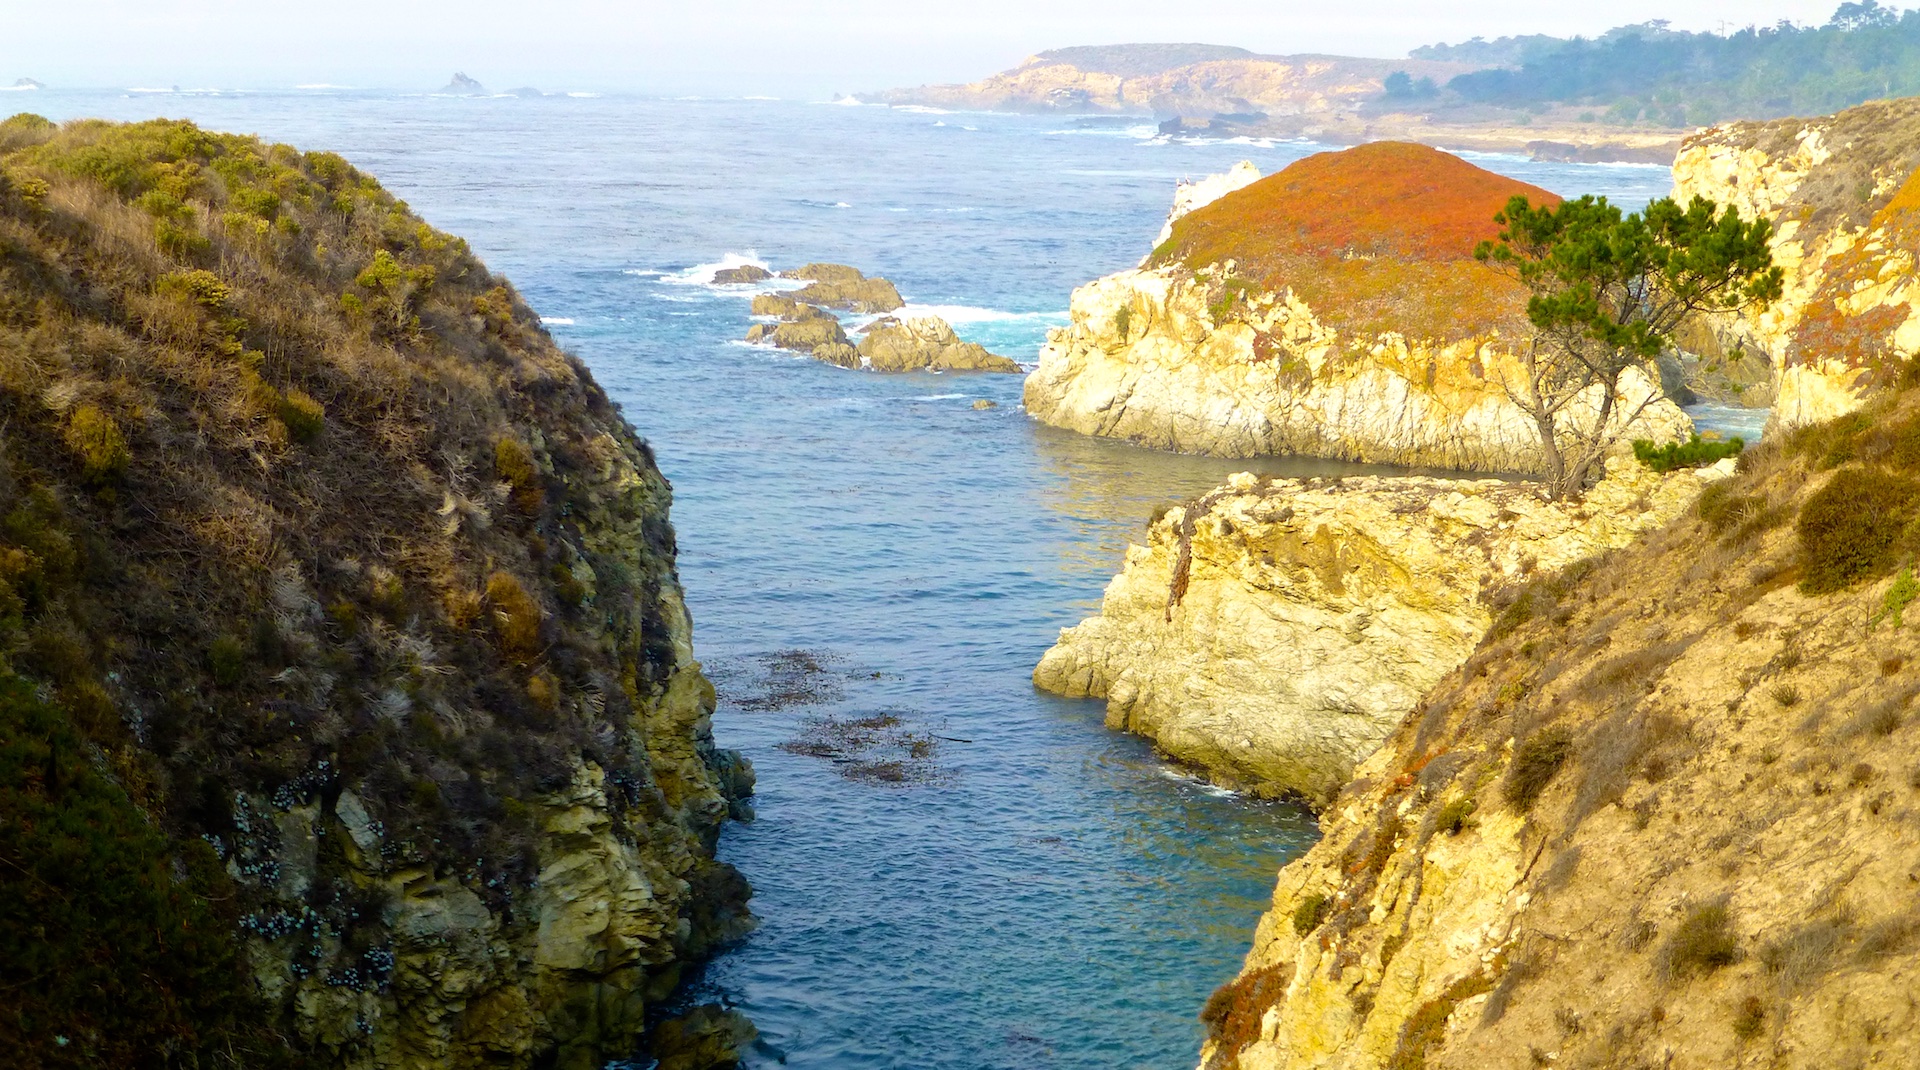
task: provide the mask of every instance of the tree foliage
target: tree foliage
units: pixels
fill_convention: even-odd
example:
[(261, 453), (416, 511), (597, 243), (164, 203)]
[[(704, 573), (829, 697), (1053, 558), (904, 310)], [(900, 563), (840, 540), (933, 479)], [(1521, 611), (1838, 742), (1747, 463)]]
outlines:
[(1645, 121), (1676, 126), (1709, 124), (1727, 118), (1766, 118), (1837, 111), (1871, 99), (1920, 94), (1920, 11), (1898, 11), (1869, 0), (1842, 3), (1823, 26), (1751, 25), (1723, 34), (1676, 31), (1662, 21), (1619, 27), (1593, 39), (1512, 38), (1414, 50), (1413, 57), (1509, 64), (1452, 78), (1446, 88), (1463, 102), (1515, 106), (1556, 103), (1596, 106), (1615, 122)]
[(1668, 197), (1651, 203), (1643, 213), (1623, 214), (1603, 197), (1585, 197), (1555, 206), (1536, 206), (1517, 196), (1494, 219), (1503, 228), (1495, 241), (1481, 242), (1474, 257), (1517, 280), (1530, 291), (1526, 313), (1536, 333), (1523, 357), (1524, 381), (1505, 383), (1509, 396), (1532, 416), (1541, 436), (1551, 498), (1576, 496), (1597, 471), (1599, 460), (1659, 395), (1649, 389), (1632, 398), (1623, 392), (1632, 369), (1644, 369), (1670, 345), (1674, 331), (1690, 316), (1762, 306), (1780, 297), (1783, 271), (1772, 264), (1769, 222), (1747, 220), (1700, 197), (1684, 208)]

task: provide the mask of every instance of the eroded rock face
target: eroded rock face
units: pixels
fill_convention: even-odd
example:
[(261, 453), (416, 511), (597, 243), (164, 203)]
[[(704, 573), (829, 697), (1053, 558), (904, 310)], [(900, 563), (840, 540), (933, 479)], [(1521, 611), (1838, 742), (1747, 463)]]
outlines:
[(1228, 172), (1210, 175), (1196, 182), (1182, 180), (1176, 187), (1173, 203), (1163, 227), (1153, 244), (1156, 248), (1167, 242), (1173, 235), (1173, 226), (1176, 221), (1193, 211), (1216, 201), (1227, 194), (1247, 186), (1261, 178), (1260, 170), (1249, 161), (1238, 161)]
[(1897, 625), (1886, 609), (1903, 580), (1892, 561), (1844, 592), (1808, 596), (1796, 585), (1802, 553), (1792, 521), (1796, 511), (1839, 477), (1772, 445), (1713, 493), (1765, 512), (1686, 514), (1610, 559), (1532, 589), (1525, 614), (1437, 684), (1322, 815), (1323, 839), (1283, 872), (1241, 974), (1209, 1002), (1203, 1070), (1368, 1070), (1411, 1067), (1514, 1070), (1535, 1066), (1903, 1066), (1920, 1057), (1920, 939), (1914, 892), (1920, 849), (1914, 756), (1917, 635), (1912, 617)]
[(1875, 102), (1822, 118), (1737, 123), (1711, 128), (1687, 140), (1673, 166), (1676, 199), (1698, 196), (1737, 206), (1745, 217), (1770, 219), (1775, 225), (1774, 255), (1786, 272), (1785, 298), (1761, 314), (1726, 318), (1716, 325), (1726, 347), (1747, 346), (1763, 352), (1775, 367), (1776, 395), (1770, 427), (1794, 427), (1823, 420), (1857, 407), (1867, 390), (1897, 373), (1897, 362), (1920, 347), (1920, 289), (1913, 285), (1916, 256), (1920, 254), (1920, 190), (1910, 181), (1920, 163), (1920, 99)]
[(859, 270), (846, 265), (815, 263), (782, 274), (788, 278), (811, 280), (808, 285), (792, 293), (791, 297), (801, 303), (865, 314), (884, 314), (902, 307), (904, 303), (894, 285), (884, 278), (864, 276)]
[(886, 316), (862, 330), (857, 353), (872, 370), (893, 372), (917, 370), (955, 371), (979, 371), (1016, 373), (1021, 370), (1014, 361), (991, 353), (978, 344), (961, 341), (946, 321), (936, 316), (916, 316), (901, 319)]
[[(1536, 427), (1507, 397), (1501, 378), (1516, 376), (1511, 337), (1498, 334), (1446, 342), (1386, 333), (1360, 341), (1328, 324), (1296, 294), (1248, 291), (1225, 272), (1175, 266), (1121, 272), (1081, 287), (1072, 295), (1071, 324), (1051, 334), (1023, 391), (1026, 408), (1037, 420), (1084, 433), (1120, 438), (1153, 447), (1233, 457), (1292, 454), (1463, 470), (1526, 472), (1542, 467)], [(1675, 404), (1655, 399), (1632, 434), (1657, 440), (1684, 437), (1692, 424)], [(1633, 406), (1659, 387), (1645, 377), (1631, 372), (1626, 395)]]
[(1033, 671), (1036, 686), (1062, 695), (1105, 698), (1108, 726), (1147, 735), (1165, 752), (1229, 786), (1263, 795), (1294, 795), (1323, 806), (1346, 782), (1352, 770), (1411, 712), (1424, 692), (1466, 658), (1493, 620), (1488, 591), (1630, 541), (1671, 518), (1698, 493), (1702, 478), (1691, 471), (1660, 477), (1630, 460), (1618, 461), (1581, 504), (1543, 502), (1532, 486), (1507, 482), (1374, 477), (1327, 480), (1261, 480), (1247, 474), (1153, 523), (1147, 545), (1129, 547), (1125, 567), (1106, 590), (1100, 614), (1066, 630)]

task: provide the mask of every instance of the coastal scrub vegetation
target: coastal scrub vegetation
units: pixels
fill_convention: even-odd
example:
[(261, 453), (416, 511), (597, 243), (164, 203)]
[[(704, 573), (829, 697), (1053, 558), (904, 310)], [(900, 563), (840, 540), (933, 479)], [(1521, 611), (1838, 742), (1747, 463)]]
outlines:
[(1535, 331), (1533, 343), (1520, 352), (1524, 381), (1502, 383), (1509, 398), (1529, 415), (1537, 428), (1546, 465), (1545, 489), (1549, 498), (1562, 501), (1582, 493), (1617, 440), (1661, 394), (1651, 389), (1636, 401), (1622, 391), (1629, 371), (1640, 371), (1651, 385), (1659, 380), (1649, 369), (1683, 323), (1701, 314), (1755, 309), (1780, 297), (1784, 271), (1772, 263), (1769, 222), (1743, 220), (1735, 209), (1698, 198), (1684, 208), (1668, 197), (1653, 202), (1641, 213), (1623, 214), (1602, 196), (1538, 206), (1517, 195), (1493, 219), (1502, 227), (1496, 239), (1480, 241), (1472, 255), (1528, 289), (1526, 313)]
[(1638, 461), (1653, 471), (1668, 472), (1676, 469), (1705, 467), (1740, 454), (1745, 445), (1744, 439), (1737, 436), (1727, 440), (1705, 439), (1696, 432), (1685, 442), (1673, 442), (1658, 444), (1646, 439), (1635, 439), (1632, 444), (1634, 455)]
[[(667, 486), (609, 400), (503, 280), (341, 157), (167, 121), (54, 123), (25, 114), (0, 122), (0, 763), (0, 898), (7, 906), (0, 1047), (44, 1065), (286, 1065), (272, 1022), (235, 976), (235, 919), (305, 976), (371, 991), (386, 986), (394, 953), (364, 872), (406, 867), (464, 885), (511, 925), (530, 924), (507, 906), (535, 877), (540, 807), (587, 762), (605, 770), (609, 806), (681, 869), (668, 882), (702, 882), (716, 826), (687, 816), (699, 791), (684, 753), (690, 728), (638, 729), (678, 672)], [(279, 879), (276, 822), (295, 807), (314, 807), (327, 849), (299, 881)], [(338, 806), (350, 791), (379, 835), (376, 857), (349, 865)]]
[(1503, 327), (1524, 329), (1524, 288), (1476, 269), (1470, 258), (1476, 243), (1496, 236), (1493, 214), (1517, 195), (1544, 206), (1559, 203), (1554, 194), (1478, 167), (1454, 155), (1419, 144), (1378, 142), (1310, 156), (1176, 220), (1172, 236), (1149, 258), (1153, 267), (1179, 263), (1195, 270), (1232, 264), (1233, 274), (1273, 293), (1291, 287), (1326, 322), (1366, 336), (1388, 330), (1447, 341), (1484, 335)]

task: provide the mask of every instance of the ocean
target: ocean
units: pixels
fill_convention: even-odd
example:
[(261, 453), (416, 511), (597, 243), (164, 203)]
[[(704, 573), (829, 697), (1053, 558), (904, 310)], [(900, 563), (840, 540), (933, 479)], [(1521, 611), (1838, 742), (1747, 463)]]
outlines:
[[(1235, 974), (1280, 867), (1314, 842), (1316, 822), (1299, 807), (1232, 796), (1166, 765), (1141, 740), (1105, 729), (1100, 704), (1037, 694), (1028, 673), (1059, 630), (1087, 616), (1154, 507), (1200, 494), (1237, 470), (1290, 474), (1356, 472), (1359, 466), (1301, 460), (1223, 461), (1163, 454), (1039, 427), (1019, 410), (1020, 377), (860, 373), (745, 344), (750, 289), (709, 284), (717, 266), (840, 261), (893, 280), (913, 306), (946, 315), (962, 336), (1028, 364), (1078, 284), (1137, 262), (1160, 225), (1175, 183), (1251, 159), (1267, 173), (1319, 147), (1299, 143), (1166, 141), (1146, 118), (1023, 117), (774, 100), (573, 96), (472, 98), (324, 89), (250, 92), (30, 91), (10, 102), (56, 119), (174, 117), (345, 155), (516, 283), (560, 342), (579, 355), (652, 445), (675, 490), (674, 518), (698, 653), (721, 691), (715, 734), (758, 768), (757, 820), (728, 828), (720, 851), (753, 882), (760, 929), (692, 977), (683, 1000), (724, 1002), (749, 1014), (762, 1032), (751, 1065), (942, 1070), (1173, 1068), (1195, 1063), (1206, 996)], [(1474, 161), (1565, 194), (1595, 192), (1635, 206), (1669, 189), (1664, 168), (1551, 164), (1475, 154)], [(1736, 432), (1751, 413), (1714, 417)]]

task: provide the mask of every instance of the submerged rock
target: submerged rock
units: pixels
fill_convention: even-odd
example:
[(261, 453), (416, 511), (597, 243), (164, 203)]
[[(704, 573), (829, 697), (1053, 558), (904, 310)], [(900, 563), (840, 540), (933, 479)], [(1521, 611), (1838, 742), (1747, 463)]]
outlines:
[(1263, 795), (1294, 795), (1325, 806), (1354, 769), (1412, 711), (1421, 694), (1467, 657), (1494, 618), (1488, 592), (1597, 552), (1622, 546), (1673, 517), (1699, 493), (1703, 477), (1691, 471), (1662, 476), (1618, 457), (1582, 503), (1545, 503), (1530, 484), (1403, 477), (1261, 480), (1248, 474), (1155, 520), (1146, 545), (1129, 547), (1124, 569), (1108, 586), (1099, 615), (1063, 632), (1032, 673), (1036, 686), (1053, 693), (1106, 699), (1108, 726), (1147, 735), (1163, 751), (1223, 784)]
[(1012, 360), (991, 353), (978, 344), (962, 341), (946, 321), (936, 316), (916, 316), (903, 319), (883, 318), (864, 328), (858, 346), (859, 355), (872, 370), (895, 372), (912, 370), (1018, 372), (1020, 367)]
[(653, 1032), (650, 1045), (657, 1062), (656, 1070), (729, 1070), (740, 1065), (742, 1052), (758, 1038), (758, 1031), (746, 1017), (737, 1011), (711, 1004), (700, 1006), (685, 1014), (661, 1023)]
[(993, 409), (998, 407), (998, 403), (990, 399), (983, 399), (976, 399), (972, 404), (972, 408), (976, 410), (986, 410)]

